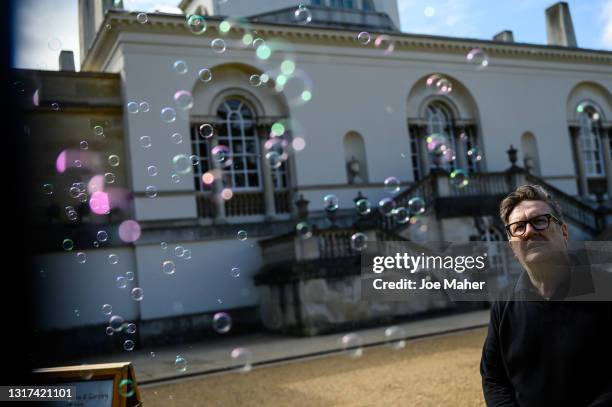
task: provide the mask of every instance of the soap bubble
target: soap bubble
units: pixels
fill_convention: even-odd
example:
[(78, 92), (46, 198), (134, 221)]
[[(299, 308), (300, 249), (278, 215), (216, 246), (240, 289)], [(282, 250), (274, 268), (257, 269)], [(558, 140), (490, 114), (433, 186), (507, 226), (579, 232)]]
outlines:
[(212, 78), (212, 72), (208, 69), (206, 68), (202, 68), (198, 73), (198, 78), (203, 82), (209, 82)]
[(188, 110), (192, 108), (194, 104), (194, 100), (192, 95), (189, 91), (183, 90), (178, 90), (174, 95), (174, 100), (177, 107), (182, 110)]
[(370, 213), (371, 211), (371, 205), (370, 203), (367, 199), (364, 198), (360, 199), (355, 202), (355, 206), (357, 210), (360, 215), (366, 215)]
[(426, 206), (425, 201), (423, 198), (419, 197), (412, 197), (408, 202), (408, 208), (411, 214), (421, 214), (425, 212), (426, 210)]
[(483, 49), (479, 48), (475, 48), (470, 50), (466, 56), (466, 59), (469, 64), (475, 66), (479, 70), (486, 68), (489, 64), (489, 58), (487, 54)]
[(215, 52), (220, 53), (224, 53), (226, 50), (226, 44), (224, 40), (220, 38), (215, 38), (217, 39), (213, 39), (211, 43), (211, 47)]
[(359, 232), (354, 234), (351, 237), (351, 247), (353, 250), (360, 251), (364, 250), (367, 246), (367, 241), (368, 241), (367, 237), (368, 236), (363, 233)]
[(345, 335), (339, 340), (341, 347), (346, 354), (352, 358), (357, 358), (361, 357), (363, 353), (362, 344), (362, 340), (360, 336), (354, 333), (349, 334)]
[(468, 185), (469, 183), (469, 178), (468, 174), (465, 170), (461, 169), (454, 169), (450, 174), (450, 179), (451, 185), (458, 188), (462, 188)]
[(357, 41), (363, 45), (366, 45), (370, 43), (371, 39), (371, 37), (370, 33), (366, 32), (360, 32), (357, 36)]
[(406, 335), (405, 331), (400, 327), (396, 326), (392, 326), (385, 329), (385, 341), (387, 345), (393, 349), (397, 350), (401, 349), (405, 347), (406, 343), (405, 339)]
[(167, 123), (171, 123), (175, 121), (176, 119), (176, 114), (175, 110), (169, 107), (166, 107), (161, 110), (161, 117), (163, 121)]
[(251, 351), (245, 348), (236, 348), (231, 351), (230, 356), (233, 362), (238, 366), (237, 370), (243, 373), (249, 372), (252, 368), (252, 355)]
[(180, 355), (177, 355), (175, 359), (174, 365), (176, 370), (180, 372), (186, 372), (188, 363), (186, 359)]
[(136, 18), (139, 23), (144, 24), (148, 22), (148, 17), (146, 13), (138, 13)]
[(203, 16), (197, 15), (189, 15), (186, 19), (186, 24), (189, 30), (193, 33), (199, 35), (205, 32), (207, 28), (207, 24)]
[(391, 198), (387, 197), (382, 199), (379, 202), (379, 209), (381, 213), (385, 216), (391, 216), (393, 215), (393, 211), (396, 207), (396, 202)]
[(232, 324), (232, 320), (229, 314), (222, 312), (217, 312), (213, 317), (212, 325), (214, 330), (219, 333), (228, 333), (231, 328)]
[(307, 239), (311, 237), (313, 232), (310, 224), (306, 222), (299, 222), (296, 226), (296, 232), (299, 237), (303, 239)]
[(400, 188), (400, 180), (395, 177), (389, 177), (385, 179), (384, 184), (385, 190), (390, 193), (395, 193), (399, 192)]
[(308, 8), (303, 5), (300, 5), (297, 10), (296, 9), (294, 13), (295, 21), (299, 24), (303, 24), (301, 25), (308, 24), (312, 19), (312, 14)]
[(324, 209), (328, 212), (333, 212), (337, 210), (339, 206), (339, 200), (337, 196), (333, 194), (329, 194), (324, 197), (323, 202), (324, 200)]

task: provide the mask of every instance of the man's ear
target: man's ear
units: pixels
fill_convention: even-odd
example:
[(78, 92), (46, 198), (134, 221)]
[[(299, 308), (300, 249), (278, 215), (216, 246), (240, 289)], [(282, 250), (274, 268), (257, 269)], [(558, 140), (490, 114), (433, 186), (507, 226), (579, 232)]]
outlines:
[(569, 239), (569, 233), (568, 228), (566, 223), (563, 223), (561, 226), (561, 230), (566, 244), (566, 246)]

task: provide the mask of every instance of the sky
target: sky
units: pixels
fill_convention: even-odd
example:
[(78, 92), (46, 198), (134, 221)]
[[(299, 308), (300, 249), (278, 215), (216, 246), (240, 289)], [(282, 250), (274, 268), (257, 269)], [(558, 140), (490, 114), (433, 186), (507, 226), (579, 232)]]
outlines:
[[(401, 30), (408, 33), (484, 39), (490, 39), (501, 30), (513, 30), (515, 42), (546, 44), (545, 8), (553, 4), (556, 0), (516, 0), (502, 1), (480, 0), (398, 0)], [(74, 50), (75, 60), (79, 61), (79, 48), (77, 0), (20, 0), (15, 3), (17, 7), (14, 24), (16, 42), (13, 66), (19, 68), (57, 70), (60, 49)], [(568, 1), (579, 48), (612, 50), (612, 0), (570, 0)], [(124, 0), (125, 9), (136, 11), (150, 11), (175, 7), (180, 0)]]

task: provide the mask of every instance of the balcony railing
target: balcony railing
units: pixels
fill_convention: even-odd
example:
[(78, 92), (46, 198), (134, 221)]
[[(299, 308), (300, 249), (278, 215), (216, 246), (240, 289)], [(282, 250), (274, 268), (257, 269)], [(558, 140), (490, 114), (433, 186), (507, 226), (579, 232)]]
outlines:
[[(261, 215), (265, 215), (265, 203), (263, 190), (254, 192), (234, 192), (233, 196), (228, 200), (224, 202), (226, 217), (246, 216)], [(203, 218), (214, 218), (216, 215), (216, 207), (212, 194), (197, 194), (197, 206), (199, 216)], [(289, 191), (275, 191), (274, 196), (274, 203), (276, 214), (283, 214), (290, 213), (290, 195)]]

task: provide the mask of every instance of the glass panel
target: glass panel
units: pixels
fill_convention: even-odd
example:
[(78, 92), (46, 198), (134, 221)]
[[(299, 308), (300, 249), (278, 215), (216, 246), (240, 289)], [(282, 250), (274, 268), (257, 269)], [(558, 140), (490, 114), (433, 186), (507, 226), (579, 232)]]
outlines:
[(239, 174), (235, 174), (235, 182), (234, 186), (239, 188), (240, 187), (245, 187), (246, 185), (245, 175), (241, 173), (237, 173)]
[(248, 183), (250, 187), (259, 187), (258, 173), (248, 173)]
[(245, 166), (244, 159), (244, 157), (236, 156), (234, 156), (233, 160), (234, 164), (234, 166), (233, 168), (237, 170), (243, 170)]

